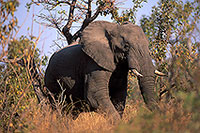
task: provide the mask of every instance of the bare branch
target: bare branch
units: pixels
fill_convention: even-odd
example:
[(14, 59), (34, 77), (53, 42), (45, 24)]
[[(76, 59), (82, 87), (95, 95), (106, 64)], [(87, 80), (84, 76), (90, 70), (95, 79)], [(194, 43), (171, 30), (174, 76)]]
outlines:
[(71, 6), (71, 3), (68, 1), (62, 1), (54, 0), (52, 1), (48, 0), (44, 0), (40, 1), (42, 0), (37, 0), (37, 2), (33, 1), (34, 4), (38, 5), (39, 3), (43, 4), (42, 3), (48, 4), (54, 6), (56, 6), (60, 4), (67, 4)]
[(68, 22), (67, 23), (62, 30), (62, 32), (65, 36), (68, 42), (68, 44), (71, 44), (72, 40), (72, 35), (69, 31), (72, 25), (74, 16), (74, 11), (77, 0), (73, 0), (70, 6), (70, 9), (68, 18)]
[(90, 18), (92, 13), (91, 8), (91, 4), (92, 0), (88, 0), (88, 10), (87, 14), (86, 19)]

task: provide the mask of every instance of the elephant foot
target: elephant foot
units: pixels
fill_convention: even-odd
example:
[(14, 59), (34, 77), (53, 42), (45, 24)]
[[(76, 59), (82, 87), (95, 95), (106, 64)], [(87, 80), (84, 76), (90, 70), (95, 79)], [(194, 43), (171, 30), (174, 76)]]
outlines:
[(114, 125), (120, 124), (119, 123), (121, 119), (120, 115), (118, 114), (120, 113), (112, 113), (114, 114), (110, 114), (109, 117), (109, 122)]
[(121, 119), (121, 118), (120, 114), (116, 111), (110, 110), (105, 111), (105, 108), (104, 110), (100, 109), (97, 109), (96, 112), (100, 114), (104, 115), (104, 116), (109, 122), (111, 124), (115, 125), (119, 123)]

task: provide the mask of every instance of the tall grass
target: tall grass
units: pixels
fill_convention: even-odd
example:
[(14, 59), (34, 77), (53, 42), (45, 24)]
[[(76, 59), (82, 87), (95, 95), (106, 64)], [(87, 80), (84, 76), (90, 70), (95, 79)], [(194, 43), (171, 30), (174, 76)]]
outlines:
[[(12, 63), (8, 65), (10, 71), (3, 71), (5, 74), (1, 78), (3, 79), (1, 88), (0, 111), (1, 111), (0, 118), (0, 132), (61, 132), (140, 132), (168, 132), (198, 132), (200, 129), (200, 96), (198, 92), (177, 92), (174, 99), (169, 102), (161, 102), (159, 106), (160, 106), (160, 111), (150, 112), (146, 107), (141, 97), (140, 92), (135, 81), (132, 82), (134, 90), (131, 91), (131, 96), (128, 97), (126, 107), (122, 119), (118, 122), (112, 123), (109, 118), (104, 117), (104, 115), (93, 112), (89, 112), (81, 113), (76, 120), (69, 114), (67, 115), (63, 113), (58, 109), (53, 111), (50, 105), (43, 103), (39, 104), (33, 90), (32, 81), (29, 76), (29, 72), (28, 68), (22, 69), (22, 67)], [(199, 83), (198, 72), (194, 73), (198, 76), (195, 79), (197, 83)]]

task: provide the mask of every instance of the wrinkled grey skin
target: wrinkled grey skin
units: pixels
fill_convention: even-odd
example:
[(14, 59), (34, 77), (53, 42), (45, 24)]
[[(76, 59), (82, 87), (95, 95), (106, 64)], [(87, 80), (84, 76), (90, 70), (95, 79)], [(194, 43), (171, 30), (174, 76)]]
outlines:
[(55, 53), (54, 53), (49, 62), (45, 75), (45, 85), (56, 98), (61, 91), (61, 89), (57, 81), (58, 79), (65, 90), (66, 88), (65, 94), (68, 98), (66, 100), (69, 104), (72, 100), (75, 104), (75, 109), (81, 110), (81, 103), (76, 101), (85, 101), (89, 106), (92, 111), (98, 109), (103, 112), (104, 112), (116, 120), (121, 118), (120, 117), (123, 113), (125, 105), (127, 93), (127, 80), (128, 70), (135, 69), (144, 76), (139, 78), (138, 76), (141, 93), (148, 108), (151, 110), (157, 109), (157, 97), (154, 91), (154, 66), (153, 66), (148, 47), (148, 41), (141, 28), (133, 24), (129, 23), (121, 25), (116, 24), (103, 21), (97, 21), (92, 23), (84, 30), (79, 44), (66, 47)]

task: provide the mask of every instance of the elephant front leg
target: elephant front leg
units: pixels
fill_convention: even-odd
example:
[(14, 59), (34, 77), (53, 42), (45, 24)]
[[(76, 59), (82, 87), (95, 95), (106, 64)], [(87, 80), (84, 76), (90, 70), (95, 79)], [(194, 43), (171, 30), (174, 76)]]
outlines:
[(86, 87), (86, 97), (93, 108), (99, 109), (99, 110), (104, 112), (105, 113), (110, 117), (110, 115), (112, 119), (115, 123), (118, 120), (120, 120), (120, 116), (119, 114), (112, 103), (109, 96), (109, 91), (108, 87), (109, 83), (109, 80), (111, 76), (111, 72), (103, 71), (104, 70), (100, 70), (98, 71), (94, 71), (88, 75), (87, 74)]

